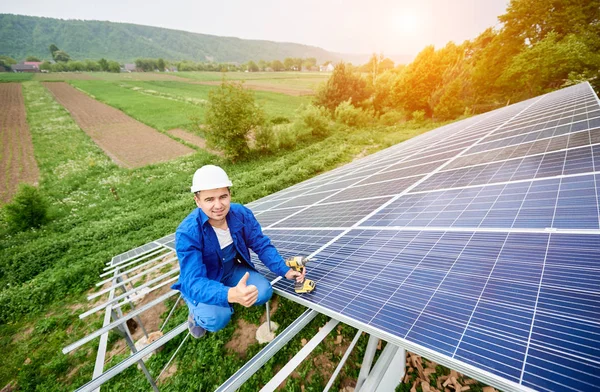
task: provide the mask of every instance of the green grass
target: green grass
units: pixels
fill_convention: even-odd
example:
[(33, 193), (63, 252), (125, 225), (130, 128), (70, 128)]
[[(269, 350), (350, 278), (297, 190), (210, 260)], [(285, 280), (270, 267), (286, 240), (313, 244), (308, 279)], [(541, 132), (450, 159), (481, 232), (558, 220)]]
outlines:
[[(193, 117), (203, 122), (205, 108), (203, 104), (208, 98), (209, 91), (217, 87), (211, 86), (169, 81), (122, 82), (90, 81), (79, 80), (70, 82), (72, 85), (81, 89), (101, 101), (119, 109), (131, 116), (159, 130), (165, 131), (175, 128), (194, 130)], [(311, 101), (311, 97), (299, 97), (267, 92), (254, 91), (257, 103), (263, 107), (267, 116), (272, 117), (283, 116), (292, 119), (296, 117), (296, 111), (302, 104), (307, 104)]]
[[(122, 169), (111, 162), (84, 132), (80, 130), (69, 115), (38, 82), (28, 82), (23, 85), (28, 120), (41, 177), (40, 187), (51, 201), (54, 220), (39, 229), (10, 235), (0, 223), (0, 349), (5, 354), (3, 367), (0, 371), (0, 386), (16, 380), (22, 390), (69, 391), (90, 379), (96, 344), (90, 343), (67, 357), (60, 352), (63, 347), (98, 327), (98, 317), (90, 324), (79, 321), (72, 305), (85, 302), (85, 292), (94, 286), (105, 263), (113, 256), (173, 232), (179, 223), (194, 207), (188, 188), (191, 176), (198, 167), (208, 163), (222, 165), (233, 179), (233, 201), (246, 203), (285, 188), (350, 161), (359, 154), (373, 152), (420, 134), (429, 128), (378, 127), (352, 131), (339, 131), (322, 141), (297, 145), (295, 151), (286, 151), (251, 161), (232, 164), (201, 151), (172, 161), (132, 170)], [(161, 391), (213, 390), (238, 369), (262, 347), (257, 344), (251, 346), (245, 359), (225, 352), (224, 345), (232, 336), (238, 316), (256, 322), (257, 314), (237, 308), (233, 322), (224, 330), (200, 340), (188, 342), (177, 356), (178, 372), (161, 385)], [(117, 101), (145, 122), (156, 121), (163, 130), (178, 121), (182, 102), (142, 94), (109, 82), (77, 81), (72, 84), (85, 87), (111, 102)], [(256, 391), (301, 347), (300, 339), (311, 337), (326, 320), (322, 315), (306, 328), (242, 387), (242, 391)], [(134, 366), (111, 381), (104, 390), (149, 390), (145, 378)], [(325, 382), (318, 374), (311, 374), (311, 364), (309, 360), (298, 369), (302, 377), (288, 380), (286, 390), (300, 390), (301, 383), (308, 390), (321, 390)], [(282, 299), (274, 318), (283, 328), (304, 310), (301, 306)], [(170, 343), (148, 363), (152, 374), (157, 375), (178, 345), (182, 335)], [(181, 306), (167, 329), (185, 320), (188, 311)], [(161, 111), (165, 118), (159, 121), (151, 109), (161, 103), (170, 109)], [(358, 370), (351, 360), (344, 374), (355, 376)], [(121, 198), (115, 201), (110, 188), (115, 188)], [(327, 353), (328, 349), (322, 348), (315, 355)], [(344, 334), (353, 337), (351, 327)], [(109, 366), (123, 357), (116, 357)]]
[(227, 72), (223, 73), (217, 72), (179, 72), (170, 74), (179, 77), (202, 81), (220, 81), (224, 77), (231, 80), (264, 80), (287, 79), (321, 80), (326, 81), (331, 74), (332, 73), (318, 72)]
[(196, 105), (162, 97), (149, 95), (136, 91), (122, 87), (120, 87), (118, 83), (103, 81), (74, 80), (69, 83), (86, 92), (101, 101), (120, 110), (134, 118), (158, 130), (165, 131), (176, 128), (193, 129), (193, 117), (200, 115), (204, 111)]
[(3, 82), (20, 82), (27, 81), (31, 80), (34, 76), (36, 74), (32, 73), (24, 73), (4, 72), (0, 72), (0, 83)]

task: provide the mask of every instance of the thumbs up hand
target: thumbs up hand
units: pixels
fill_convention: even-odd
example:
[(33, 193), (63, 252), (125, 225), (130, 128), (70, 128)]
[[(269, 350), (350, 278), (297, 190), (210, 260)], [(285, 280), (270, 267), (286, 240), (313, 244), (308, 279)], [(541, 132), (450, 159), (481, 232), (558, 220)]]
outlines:
[(228, 302), (233, 303), (239, 303), (243, 306), (248, 307), (253, 305), (256, 301), (258, 297), (258, 291), (255, 285), (246, 285), (249, 277), (249, 273), (247, 271), (235, 287), (230, 288), (228, 292)]

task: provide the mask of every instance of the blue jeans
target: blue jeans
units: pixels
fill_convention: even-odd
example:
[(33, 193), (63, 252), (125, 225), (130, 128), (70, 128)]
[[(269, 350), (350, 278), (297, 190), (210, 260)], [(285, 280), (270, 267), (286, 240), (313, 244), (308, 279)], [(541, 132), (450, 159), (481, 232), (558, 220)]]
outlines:
[[(196, 324), (208, 331), (215, 332), (224, 328), (229, 322), (233, 313), (233, 307), (230, 305), (226, 307), (201, 303), (194, 305), (184, 298), (191, 314), (192, 314)], [(255, 305), (263, 305), (271, 298), (273, 291), (269, 281), (262, 275), (248, 266), (236, 264), (228, 275), (223, 277), (222, 282), (225, 286), (232, 287), (236, 286), (245, 273), (249, 272), (250, 275), (246, 284), (256, 286), (258, 290), (258, 297)]]

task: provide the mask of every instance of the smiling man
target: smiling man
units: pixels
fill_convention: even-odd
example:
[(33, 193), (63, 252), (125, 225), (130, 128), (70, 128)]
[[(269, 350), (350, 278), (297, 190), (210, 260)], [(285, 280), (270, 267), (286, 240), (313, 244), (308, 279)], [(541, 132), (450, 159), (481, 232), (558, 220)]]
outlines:
[(251, 260), (249, 249), (253, 250), (267, 267), (277, 275), (303, 282), (306, 270), (302, 274), (287, 267), (284, 260), (262, 231), (260, 225), (250, 210), (242, 205), (231, 202), (230, 188), (232, 184), (224, 170), (218, 166), (206, 165), (197, 170), (193, 177), (191, 190), (198, 208), (191, 212), (178, 227), (176, 233), (176, 249), (180, 267), (179, 281), (171, 287), (180, 291), (189, 308), (188, 326), (192, 336), (198, 338), (204, 335), (206, 331), (215, 332), (225, 327), (229, 321), (233, 312), (231, 304), (238, 303), (246, 307), (265, 304), (272, 296), (272, 288), (269, 281), (256, 270)]

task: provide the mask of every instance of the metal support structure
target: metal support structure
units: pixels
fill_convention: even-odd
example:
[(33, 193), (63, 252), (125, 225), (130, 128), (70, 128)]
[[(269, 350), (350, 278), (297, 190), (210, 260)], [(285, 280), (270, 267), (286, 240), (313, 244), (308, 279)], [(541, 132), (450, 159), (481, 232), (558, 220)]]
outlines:
[(63, 348), (62, 352), (66, 354), (80, 347), (84, 344), (122, 324), (128, 320), (169, 298), (177, 294), (177, 291), (170, 291), (162, 296), (138, 308), (134, 311), (129, 313), (122, 318), (111, 323), (106, 323), (102, 328)]
[(307, 310), (293, 322), (272, 341), (220, 386), (214, 392), (234, 392), (247, 380), (253, 375), (286, 344), (294, 337), (311, 321), (318, 315), (318, 312), (311, 310)]
[(324, 392), (328, 392), (344, 365), (359, 339), (363, 331), (358, 330), (354, 338), (341, 359), (340, 362), (333, 373), (329, 381), (323, 391)]
[[(132, 354), (136, 354), (138, 351), (128, 328), (122, 324), (117, 328), (117, 332), (124, 338), (132, 353)], [(155, 392), (160, 392), (153, 378), (145, 365), (142, 356), (137, 362)], [(113, 311), (112, 314), (114, 320), (119, 318), (120, 311), (118, 312)]]
[(359, 390), (383, 392), (393, 391), (401, 381), (405, 371), (405, 361), (406, 351), (393, 344), (388, 342), (375, 365)]
[(369, 335), (367, 347), (363, 356), (363, 360), (355, 389), (355, 392), (358, 392), (361, 388), (371, 370), (372, 364), (377, 348), (380, 339), (373, 335)]
[[(142, 330), (145, 337), (148, 338), (148, 334), (139, 315), (136, 315), (135, 317)], [(123, 314), (119, 306), (119, 311), (118, 313), (119, 317), (115, 318), (113, 316), (113, 320), (115, 321), (121, 318), (123, 318)], [(127, 293), (127, 289), (123, 286), (119, 286), (117, 283), (117, 285), (123, 292)], [(131, 303), (130, 301), (130, 305), (133, 310), (135, 310), (135, 306), (132, 301)], [(122, 282), (122, 278), (118, 277), (116, 282), (121, 283)], [(129, 299), (129, 296), (125, 297)]]
[[(116, 297), (89, 310), (79, 315), (79, 318), (82, 319), (98, 311), (103, 309), (108, 306), (130, 295), (135, 292), (147, 287), (162, 280), (166, 277), (174, 273), (179, 271), (179, 267), (175, 269), (170, 271), (139, 286), (134, 290), (129, 291), (126, 293)], [(178, 279), (179, 275), (176, 276), (162, 282), (151, 288), (150, 291), (157, 289), (167, 284)], [(118, 306), (122, 306), (126, 301), (125, 302), (118, 305)]]
[(75, 391), (77, 392), (84, 392), (93, 391), (118, 374), (122, 372), (142, 358), (171, 340), (187, 329), (187, 321), (186, 321), (164, 335), (160, 338), (150, 344), (98, 376)]
[(156, 379), (156, 381), (158, 381), (162, 375), (168, 368), (175, 357), (183, 345), (191, 334), (188, 332), (185, 337), (180, 344), (167, 363), (163, 369), (159, 374), (159, 375)]
[(262, 388), (260, 392), (271, 392), (276, 390), (277, 388), (296, 368), (325, 338), (335, 327), (340, 322), (332, 318), (286, 365)]
[(175, 302), (169, 314), (163, 323), (160, 329), (158, 329), (162, 332), (168, 321), (169, 321), (177, 306), (182, 297), (182, 294), (180, 293), (178, 298)]
[(266, 305), (266, 319), (268, 327), (268, 331), (271, 332), (272, 332), (271, 326), (270, 315), (270, 301), (271, 300), (267, 301), (265, 305)]

